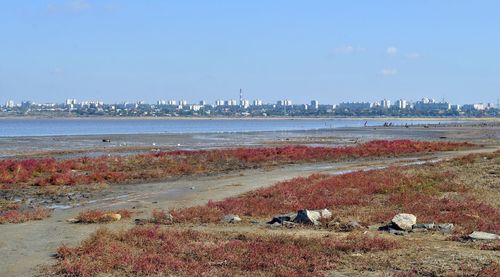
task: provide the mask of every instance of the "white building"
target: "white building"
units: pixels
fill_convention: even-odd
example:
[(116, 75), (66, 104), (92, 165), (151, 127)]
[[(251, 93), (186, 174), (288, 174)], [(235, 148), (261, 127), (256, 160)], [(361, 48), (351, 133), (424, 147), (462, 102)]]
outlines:
[(277, 102), (277, 106), (292, 106), (292, 101), (288, 99), (284, 99), (286, 100), (278, 100)]
[(190, 104), (189, 109), (195, 111), (199, 111), (202, 107), (203, 109), (203, 105), (198, 105), (194, 104), (196, 105), (191, 105)]
[(187, 105), (187, 101), (185, 100), (179, 100), (179, 106), (186, 106)]
[(336, 106), (336, 109), (340, 109), (357, 110), (363, 110), (370, 109), (372, 106), (373, 105), (368, 102), (342, 102)]
[(8, 102), (7, 100), (5, 105), (7, 108), (11, 108), (15, 107), (15, 104), (13, 100), (9, 100)]
[(225, 101), (225, 106), (237, 106), (237, 101), (233, 99), (232, 99)]
[(243, 100), (241, 100), (240, 106), (246, 109), (250, 106), (250, 101), (245, 99)]
[(486, 110), (488, 105), (486, 105), (483, 103), (478, 103), (474, 104), (467, 104), (463, 105), (463, 110), (465, 110), (472, 111), (470, 110), (482, 111)]
[(215, 103), (216, 108), (218, 106), (224, 106), (224, 100), (216, 100)]
[(312, 109), (316, 109), (316, 111), (319, 107), (319, 102), (316, 100), (312, 100), (310, 104), (310, 105)]
[(447, 102), (435, 102), (434, 100), (426, 98), (423, 98), (422, 101), (419, 101), (415, 103), (414, 108), (416, 110), (424, 111), (439, 110), (449, 110), (451, 109), (451, 105)]
[(77, 100), (75, 99), (66, 99), (65, 105), (66, 104), (68, 106), (73, 106), (77, 104)]
[(166, 103), (169, 105), (173, 106), (177, 105), (177, 101), (175, 100), (170, 100)]
[(253, 101), (253, 106), (261, 106), (263, 105), (263, 101), (259, 99), (257, 99)]
[(391, 105), (390, 100), (384, 99), (380, 101), (380, 106), (385, 109), (391, 108), (390, 107)]
[(167, 102), (164, 100), (158, 100), (157, 103), (157, 105), (166, 105)]
[(395, 102), (395, 106), (399, 109), (406, 109), (408, 105), (408, 102), (407, 101), (403, 99), (400, 99)]

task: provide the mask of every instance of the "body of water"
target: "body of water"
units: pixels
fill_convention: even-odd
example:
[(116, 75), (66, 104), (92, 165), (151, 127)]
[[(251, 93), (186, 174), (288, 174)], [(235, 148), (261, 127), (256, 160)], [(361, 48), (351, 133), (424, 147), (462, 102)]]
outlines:
[(1, 119), (0, 124), (0, 137), (31, 136), (85, 135), (120, 134), (155, 134), (168, 133), (172, 134), (193, 133), (219, 133), (242, 132), (277, 131), (315, 130), (345, 127), (363, 127), (366, 121), (368, 126), (381, 126), (387, 121), (397, 125), (459, 123), (459, 120), (408, 120), (402, 119), (380, 120), (373, 119), (367, 120), (343, 119), (284, 119), (262, 120), (237, 119), (225, 120), (185, 119), (181, 120), (163, 119), (154, 119), (150, 120), (144, 119)]

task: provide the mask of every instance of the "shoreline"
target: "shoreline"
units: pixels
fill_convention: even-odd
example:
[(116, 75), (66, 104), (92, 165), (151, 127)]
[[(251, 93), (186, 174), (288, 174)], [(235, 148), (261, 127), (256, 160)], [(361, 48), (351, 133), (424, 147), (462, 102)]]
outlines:
[(492, 122), (500, 121), (500, 117), (396, 117), (392, 116), (378, 117), (371, 117), (367, 116), (353, 117), (329, 116), (321, 117), (296, 117), (286, 116), (280, 117), (276, 116), (270, 117), (188, 117), (184, 116), (178, 117), (132, 117), (128, 116), (118, 117), (103, 116), (89, 117), (56, 117), (34, 116), (0, 116), (0, 121), (5, 120), (86, 120), (138, 120), (162, 120), (166, 121), (189, 120), (209, 121), (214, 120), (232, 120), (236, 121), (249, 120), (269, 121), (276, 120), (312, 120), (310, 121), (319, 120), (397, 120), (420, 121), (437, 121), (441, 120), (454, 121), (494, 121)]

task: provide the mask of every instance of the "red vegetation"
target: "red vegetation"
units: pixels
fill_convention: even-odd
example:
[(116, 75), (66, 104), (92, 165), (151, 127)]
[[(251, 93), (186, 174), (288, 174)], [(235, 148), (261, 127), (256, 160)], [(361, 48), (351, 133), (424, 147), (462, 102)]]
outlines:
[[(335, 216), (344, 217), (353, 217), (366, 223), (376, 223), (389, 220), (396, 214), (402, 212), (408, 212), (416, 215), (419, 222), (455, 223), (462, 232), (477, 230), (500, 233), (500, 210), (481, 201), (468, 194), (468, 188), (455, 179), (455, 174), (430, 165), (411, 167), (394, 167), (380, 170), (362, 171), (334, 176), (317, 174), (304, 178), (298, 178), (278, 183), (273, 186), (252, 191), (239, 196), (216, 202), (210, 202), (206, 205), (170, 211), (175, 222), (219, 222), (225, 214), (237, 214), (241, 216), (258, 217), (270, 217), (303, 209), (319, 209), (330, 208)], [(450, 194), (460, 196), (446, 197)]]
[(131, 217), (132, 213), (129, 211), (125, 209), (120, 209), (122, 210), (107, 211), (99, 210), (94, 210), (84, 211), (79, 214), (76, 219), (77, 219), (79, 223), (107, 223), (115, 220), (114, 219), (114, 218), (109, 215), (112, 214), (120, 214), (121, 218), (122, 219), (126, 219)]
[(51, 210), (43, 208), (36, 208), (34, 209), (27, 209), (22, 211), (14, 209), (0, 212), (0, 224), (9, 223), (22, 223), (27, 221), (36, 220), (41, 220), (50, 217), (51, 213)]
[(500, 251), (500, 242), (492, 242), (490, 243), (486, 243), (482, 245), (480, 249), (483, 250)]
[(340, 256), (345, 253), (389, 250), (397, 248), (398, 244), (393, 240), (377, 237), (372, 237), (358, 234), (342, 239), (293, 237), (284, 235), (279, 237), (271, 236), (267, 237), (249, 236), (241, 234), (221, 236), (188, 230), (181, 231), (148, 226), (150, 227), (137, 227), (121, 233), (113, 233), (105, 229), (99, 230), (88, 240), (77, 247), (61, 246), (58, 251), (59, 262), (52, 269), (54, 275), (75, 276), (95, 276), (101, 274), (109, 274), (142, 276), (146, 275), (177, 276), (198, 276), (271, 275), (291, 276), (320, 275), (322, 271), (333, 269)]
[(92, 184), (105, 182), (110, 183), (116, 183), (163, 178), (182, 175), (215, 173), (241, 169), (276, 165), (281, 164), (305, 162), (330, 161), (352, 158), (402, 155), (414, 153), (455, 150), (475, 145), (466, 143), (412, 141), (410, 140), (378, 140), (354, 146), (334, 148), (321, 147), (292, 146), (268, 148), (245, 148), (210, 150), (161, 152), (152, 154), (145, 154), (121, 157), (113, 157), (83, 158), (67, 160), (43, 159), (17, 160), (0, 160), (0, 190), (14, 189), (24, 185), (33, 186)]

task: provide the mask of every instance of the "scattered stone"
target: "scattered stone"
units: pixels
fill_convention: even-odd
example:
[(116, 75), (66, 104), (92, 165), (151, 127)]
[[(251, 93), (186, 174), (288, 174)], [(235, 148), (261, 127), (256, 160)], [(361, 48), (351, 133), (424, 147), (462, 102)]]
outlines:
[(321, 213), (317, 211), (314, 211), (305, 209), (297, 212), (297, 215), (293, 221), (294, 223), (305, 224), (309, 224), (318, 225), (320, 224), (319, 220), (321, 217)]
[(229, 215), (225, 215), (224, 217), (224, 221), (228, 223), (236, 223), (241, 221), (241, 219), (238, 215), (230, 214)]
[(135, 219), (134, 221), (136, 225), (144, 225), (150, 222), (149, 221), (148, 219)]
[(66, 222), (73, 223), (78, 223), (81, 221), (76, 218), (71, 218), (66, 220), (68, 221)]
[(499, 240), (500, 238), (500, 236), (492, 233), (482, 232), (478, 231), (474, 231), (474, 232), (468, 235), (468, 236), (470, 239), (481, 240)]
[[(283, 224), (287, 224), (291, 226), (295, 226), (295, 224), (308, 224), (318, 225), (320, 224), (319, 220), (322, 218), (329, 218), (333, 215), (328, 209), (318, 210), (311, 210), (303, 209), (305, 210), (300, 210), (296, 213), (290, 213), (288, 214), (275, 216), (272, 220), (267, 223), (270, 224), (276, 224), (274, 223)], [(294, 224), (288, 224), (293, 222)]]
[(416, 224), (416, 216), (415, 216), (411, 214), (404, 213), (400, 213), (393, 217), (391, 221), (391, 227), (402, 230), (411, 230), (413, 225)]
[(455, 229), (454, 224), (450, 223), (446, 223), (442, 224), (437, 224), (436, 229), (441, 232), (444, 233), (453, 233), (451, 232)]
[(273, 224), (277, 222), (277, 223), (282, 224), (285, 222), (293, 222), (297, 215), (296, 213), (289, 213), (291, 214), (281, 215), (277, 216), (272, 219), (268, 224)]
[(406, 232), (401, 230), (398, 230), (393, 228), (389, 228), (388, 231), (391, 234), (402, 236), (406, 235)]

